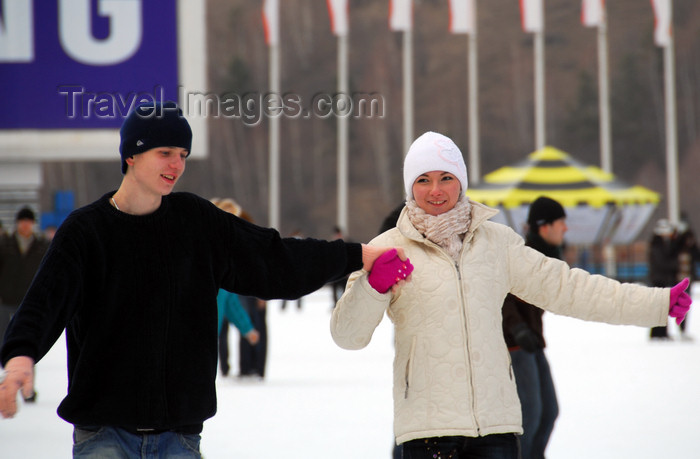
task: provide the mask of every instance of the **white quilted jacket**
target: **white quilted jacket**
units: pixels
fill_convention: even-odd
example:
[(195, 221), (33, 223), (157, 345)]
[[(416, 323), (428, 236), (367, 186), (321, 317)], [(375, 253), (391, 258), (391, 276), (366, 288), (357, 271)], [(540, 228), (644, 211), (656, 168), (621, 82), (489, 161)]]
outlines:
[(368, 284), (366, 271), (357, 271), (351, 275), (344, 294), (333, 311), (330, 328), (334, 340), (341, 348), (358, 349), (366, 346), (386, 311), (395, 326), (394, 390), (394, 427), (397, 443), (434, 436), (480, 436), (497, 433), (522, 433), (521, 412), (509, 356), (502, 333), (501, 307), (508, 292), (554, 313), (594, 321), (650, 327), (666, 324), (669, 305), (669, 289), (649, 288), (631, 284), (624, 284), (577, 269), (570, 269), (566, 263), (547, 257), (525, 246), (522, 238), (507, 226), (487, 221), (498, 211), (472, 201), (473, 208), (471, 228), (466, 236), (459, 265), (455, 264), (448, 254), (437, 245), (425, 239), (411, 224), (404, 209), (396, 227), (373, 239), (371, 245), (403, 247), (415, 268), (411, 281), (406, 283), (397, 295), (378, 293)]

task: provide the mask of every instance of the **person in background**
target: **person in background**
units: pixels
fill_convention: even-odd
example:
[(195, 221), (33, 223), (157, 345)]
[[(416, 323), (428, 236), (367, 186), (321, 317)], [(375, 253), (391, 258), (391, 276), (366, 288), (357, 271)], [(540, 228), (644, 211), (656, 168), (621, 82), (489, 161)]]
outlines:
[[(267, 301), (253, 296), (238, 296), (243, 308), (248, 314), (251, 319), (253, 325), (259, 334), (259, 339), (257, 343), (253, 345), (242, 337), (239, 342), (239, 379), (245, 379), (250, 378), (262, 381), (265, 377), (266, 371), (268, 340), (268, 329), (266, 320), (267, 308)], [(253, 223), (252, 216), (244, 210), (241, 210), (240, 217), (248, 222)]]
[[(302, 231), (299, 229), (295, 229), (289, 236), (289, 237), (300, 240), (304, 238)], [(297, 308), (300, 312), (302, 308), (302, 303), (303, 297), (300, 297), (295, 300), (296, 302)], [(287, 305), (287, 302), (291, 300), (289, 300), (283, 299), (281, 303), (281, 310), (285, 310)]]
[[(217, 295), (219, 342), (219, 363), (221, 372), (223, 376), (228, 376), (230, 370), (229, 357), (229, 325), (233, 324), (239, 331), (241, 338), (254, 347), (258, 342), (260, 335), (258, 331), (254, 328), (249, 315), (242, 305), (238, 297), (235, 293), (220, 289)], [(231, 199), (221, 199), (213, 198), (212, 203), (221, 209), (240, 217), (240, 207), (236, 202)]]
[[(659, 219), (654, 226), (652, 238), (649, 245), (649, 280), (650, 286), (657, 287), (668, 287), (673, 285), (677, 282), (678, 270), (678, 261), (676, 237), (676, 232), (668, 219)], [(670, 339), (668, 333), (667, 320), (662, 325), (650, 328), (650, 338), (653, 340), (666, 340)]]
[[(266, 362), (267, 346), (266, 301), (254, 297), (236, 295), (236, 301), (249, 319), (250, 325), (256, 332), (255, 341), (251, 341), (240, 329), (241, 333), (239, 341), (239, 379), (255, 378), (260, 380), (264, 379)], [(252, 216), (241, 207), (234, 199), (228, 198), (214, 201), (217, 206), (230, 213), (253, 224)], [(225, 371), (222, 363), (222, 372), (227, 376), (230, 368), (228, 364), (228, 327), (224, 323), (220, 337), (220, 361), (225, 363)]]
[(238, 378), (242, 380), (250, 379), (254, 380), (261, 381), (265, 378), (267, 358), (268, 329), (266, 321), (267, 302), (259, 298), (251, 296), (238, 296), (243, 308), (249, 315), (254, 326), (259, 333), (259, 340), (257, 344), (253, 345), (242, 337), (239, 342), (239, 369)]
[[(344, 291), (348, 276), (346, 276), (331, 283), (331, 288), (333, 297), (333, 301), (332, 306), (334, 307), (337, 302)], [(344, 236), (342, 230), (339, 226), (334, 226), (332, 240), (344, 240), (349, 241)]]
[(389, 249), (335, 241), (283, 239), (276, 230), (253, 225), (222, 210), (195, 194), (172, 191), (185, 170), (192, 143), (192, 129), (175, 103), (148, 103), (138, 105), (126, 118), (120, 131), (122, 184), (94, 202), (72, 212), (60, 226), (30, 286), (8, 328), (0, 354), (3, 372), (0, 376), (0, 413), (4, 419), (13, 417), (17, 411), (17, 392), (29, 397), (33, 389), (34, 364), (44, 356), (65, 331), (67, 348), (68, 392), (56, 412), (74, 427), (73, 457), (141, 457), (145, 448), (152, 457), (201, 458), (199, 443), (204, 421), (216, 413), (217, 337), (217, 296), (219, 289), (266, 298), (295, 298), (314, 291), (330, 281), (362, 267), (372, 272), (375, 260)]
[[(39, 233), (35, 231), (36, 219), (34, 211), (30, 207), (24, 206), (15, 215), (15, 230), (12, 234), (5, 237), (0, 237), (0, 343), (11, 320), (18, 308), (49, 246), (49, 242)], [(24, 397), (25, 402), (35, 402), (37, 395), (33, 389), (30, 394)]]
[[(266, 321), (267, 301), (251, 296), (237, 296), (240, 304), (249, 317), (253, 326), (258, 333), (258, 339), (255, 344), (242, 335), (239, 341), (239, 369), (238, 378), (242, 380), (252, 379), (262, 381), (265, 376), (267, 352), (268, 330)], [(234, 199), (226, 199), (221, 201), (222, 208), (250, 223), (254, 223), (252, 216), (246, 211)]]
[(331, 333), (336, 344), (345, 349), (361, 349), (367, 345), (385, 313), (393, 321), (395, 338), (394, 379), (394, 432), (397, 443), (402, 445), (404, 459), (464, 458), (515, 459), (519, 456), (518, 434), (522, 434), (522, 414), (502, 328), (502, 305), (508, 293), (552, 312), (590, 320), (649, 327), (665, 322), (668, 315), (682, 319), (690, 306), (686, 281), (670, 290), (622, 283), (575, 268), (524, 245), (523, 239), (509, 227), (489, 221), (498, 211), (467, 199), (467, 173), (461, 151), (450, 138), (428, 131), (414, 141), (405, 157), (403, 174), (407, 201), (396, 226), (371, 241), (369, 245), (401, 247), (405, 256), (399, 257), (389, 251), (376, 260), (372, 271), (359, 270), (351, 274), (345, 292), (331, 314)]
[(401, 204), (391, 210), (389, 214), (384, 218), (380, 227), (378, 234), (381, 234), (395, 227), (398, 221), (398, 219), (405, 206), (405, 202), (402, 202)]
[[(257, 345), (260, 336), (258, 331), (254, 328), (249, 315), (241, 304), (237, 294), (221, 289), (217, 295), (218, 317), (218, 327), (220, 335), (224, 334), (228, 337), (229, 324), (233, 324), (239, 331), (242, 340), (246, 340), (251, 346)], [(228, 346), (228, 340), (224, 343), (219, 343), (220, 348), (219, 355), (221, 371), (223, 376), (227, 376), (229, 372), (230, 368), (228, 360), (229, 353)], [(225, 352), (220, 349), (225, 346)]]
[[(690, 278), (691, 284), (697, 280), (697, 268), (700, 261), (700, 249), (698, 248), (696, 238), (694, 232), (690, 226), (686, 217), (682, 215), (678, 228), (677, 244), (678, 268), (677, 279)], [(679, 326), (680, 330), (680, 339), (683, 341), (692, 341), (693, 339), (687, 332), (687, 317)]]
[[(523, 433), (520, 438), (521, 450), (521, 459), (545, 458), (544, 453), (558, 415), (558, 404), (549, 364), (544, 352), (545, 344), (542, 318), (544, 310), (523, 301), (509, 293), (503, 303), (503, 334), (510, 353), (519, 398), (522, 410), (522, 419)], [(559, 202), (547, 197), (538, 197), (530, 206), (527, 220), (528, 224), (525, 245), (532, 248), (549, 257), (562, 259), (561, 250), (567, 228), (565, 211)]]

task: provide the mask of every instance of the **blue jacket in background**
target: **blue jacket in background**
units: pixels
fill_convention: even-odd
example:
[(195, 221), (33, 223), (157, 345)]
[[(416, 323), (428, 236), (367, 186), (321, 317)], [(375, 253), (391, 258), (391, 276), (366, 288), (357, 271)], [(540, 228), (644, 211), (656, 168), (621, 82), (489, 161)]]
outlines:
[(217, 297), (218, 317), (218, 326), (217, 331), (221, 332), (224, 317), (238, 329), (241, 335), (245, 336), (254, 328), (251, 321), (250, 317), (241, 304), (236, 294), (223, 289), (219, 289)]

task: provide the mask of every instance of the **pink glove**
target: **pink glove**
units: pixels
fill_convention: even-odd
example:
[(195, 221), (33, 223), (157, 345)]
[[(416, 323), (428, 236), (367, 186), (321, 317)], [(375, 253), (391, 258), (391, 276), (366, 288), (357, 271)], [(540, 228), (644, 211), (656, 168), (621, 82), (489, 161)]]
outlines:
[(368, 280), (371, 286), (380, 293), (385, 293), (396, 283), (407, 278), (413, 270), (413, 266), (408, 258), (403, 262), (399, 257), (395, 248), (382, 254), (374, 263), (371, 272), (369, 273)]
[(685, 278), (678, 284), (671, 288), (670, 297), (670, 301), (669, 316), (676, 318), (676, 323), (680, 325), (689, 310), (692, 303), (692, 299), (685, 291), (689, 284), (689, 279)]

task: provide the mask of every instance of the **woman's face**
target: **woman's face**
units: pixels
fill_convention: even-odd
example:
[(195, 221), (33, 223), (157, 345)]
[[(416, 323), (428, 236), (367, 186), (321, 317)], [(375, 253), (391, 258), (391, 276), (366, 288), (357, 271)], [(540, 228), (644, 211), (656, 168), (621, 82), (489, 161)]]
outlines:
[(412, 190), (414, 198), (418, 206), (428, 214), (436, 216), (451, 210), (456, 204), (459, 199), (461, 190), (461, 183), (453, 174), (443, 171), (432, 171), (421, 175), (415, 180)]

